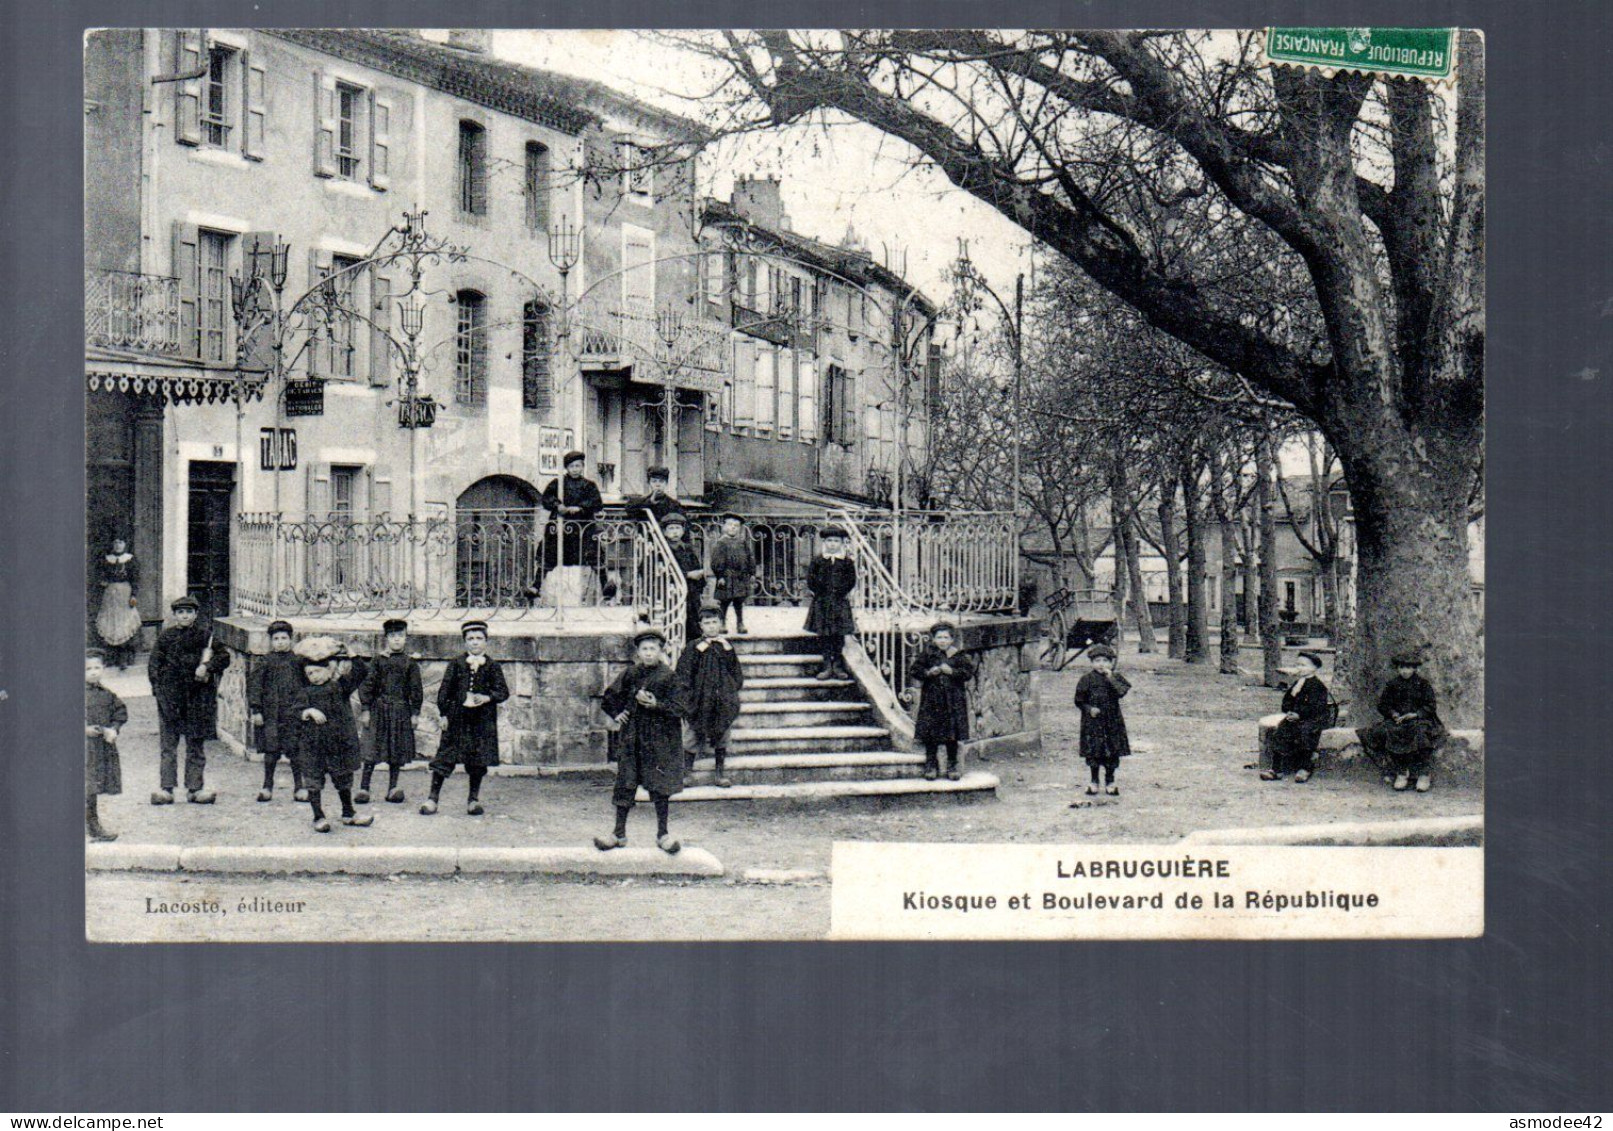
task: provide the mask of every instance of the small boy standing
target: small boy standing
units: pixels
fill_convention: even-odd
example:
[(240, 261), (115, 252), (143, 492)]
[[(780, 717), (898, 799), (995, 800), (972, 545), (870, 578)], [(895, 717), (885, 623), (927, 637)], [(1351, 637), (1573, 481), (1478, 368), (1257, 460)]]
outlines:
[(699, 619), (709, 572), (701, 563), (698, 554), (686, 539), (687, 521), (681, 513), (674, 513), (667, 516), (663, 523), (663, 531), (678, 567), (684, 573), (687, 583), (685, 640), (691, 644), (700, 637)]
[(403, 619), (391, 618), (382, 623), (385, 652), (373, 659), (358, 691), (364, 722), (370, 733), (370, 748), (355, 801), (361, 804), (369, 802), (372, 777), (377, 764), (384, 763), (388, 766), (388, 803), (402, 803), (406, 798), (399, 784), (400, 770), (416, 756), (415, 732), (423, 702), (423, 684), (418, 663), (406, 654), (408, 625)]
[(112, 795), (121, 794), (121, 762), (116, 744), (119, 732), (127, 722), (128, 712), (121, 698), (102, 684), (105, 662), (104, 653), (97, 648), (86, 651), (85, 668), (86, 745), (85, 749), (86, 797), (85, 819), (87, 833), (93, 841), (108, 842), (117, 840), (117, 834), (106, 831), (99, 821), (97, 797), (103, 794)]
[(1392, 664), (1398, 674), (1385, 685), (1377, 706), (1382, 720), (1358, 732), (1364, 751), (1379, 766), (1388, 760), (1395, 772), (1393, 790), (1404, 791), (1414, 782), (1417, 793), (1427, 793), (1431, 788), (1431, 766), (1433, 754), (1448, 733), (1437, 711), (1436, 693), (1431, 683), (1420, 674), (1421, 658), (1410, 651), (1394, 655)]
[(332, 829), (322, 807), (322, 787), (327, 776), (339, 795), (342, 824), (364, 828), (373, 823), (373, 815), (356, 815), (352, 795), (353, 776), (359, 764), (359, 738), (349, 699), (363, 676), (346, 663), (344, 672), (345, 648), (330, 636), (317, 636), (303, 640), (296, 648), (302, 659), (305, 684), (300, 701), (300, 750), (315, 832), (328, 833)]
[(679, 852), (682, 845), (669, 833), (669, 799), (683, 789), (684, 759), (682, 744), (682, 721), (690, 714), (684, 688), (663, 657), (665, 637), (656, 630), (646, 630), (635, 636), (635, 662), (605, 690), (601, 706), (607, 717), (607, 728), (616, 735), (617, 773), (612, 799), (616, 815), (613, 834), (594, 838), (594, 845), (602, 852), (626, 846), (627, 822), (640, 785), (649, 793), (657, 816), (657, 846), (670, 855)]
[(189, 803), (212, 804), (217, 795), (204, 787), (205, 740), (216, 737), (216, 692), (220, 675), (231, 663), (228, 649), (212, 647), (210, 635), (198, 622), (199, 602), (187, 594), (171, 602), (175, 622), (159, 632), (149, 659), (148, 672), (159, 716), (160, 788), (151, 795), (151, 805), (172, 805), (178, 782), (178, 743), (185, 741), (185, 784)]
[(969, 737), (969, 714), (967, 686), (975, 671), (974, 665), (957, 647), (955, 625), (941, 621), (932, 627), (928, 644), (915, 657), (908, 674), (912, 687), (905, 698), (910, 703), (917, 693), (919, 704), (915, 726), (915, 739), (925, 747), (924, 780), (936, 780), (939, 775), (938, 748), (943, 744), (947, 752), (947, 780), (960, 781), (959, 745)]
[(429, 799), (420, 806), (422, 816), (437, 813), (442, 785), (457, 765), (464, 764), (469, 782), (466, 814), (478, 816), (486, 812), (479, 798), (479, 790), (489, 768), (499, 764), (498, 729), (498, 706), (510, 696), (499, 663), (486, 653), (488, 638), (487, 622), (467, 621), (461, 628), (466, 653), (450, 662), (440, 685), (436, 703), (445, 723), (437, 753), (430, 764), (432, 776)]
[(822, 528), (820, 535), (822, 552), (808, 567), (807, 582), (811, 603), (805, 623), (805, 630), (817, 636), (823, 663), (817, 675), (818, 680), (852, 679), (843, 658), (845, 636), (856, 632), (856, 625), (849, 597), (857, 582), (856, 568), (846, 553), (848, 538), (845, 530), (836, 526)]
[(742, 668), (731, 643), (722, 636), (726, 618), (717, 606), (708, 604), (699, 611), (700, 638), (686, 646), (678, 661), (677, 674), (690, 707), (688, 717), (700, 750), (711, 750), (715, 763), (715, 785), (728, 789), (733, 784), (725, 775), (728, 733), (740, 712), (740, 691), (744, 683)]
[(308, 796), (300, 763), (299, 740), (299, 701), (306, 684), (300, 659), (292, 653), (293, 629), (287, 621), (277, 619), (268, 626), (270, 653), (253, 664), (247, 680), (248, 703), (255, 744), (263, 758), (263, 782), (256, 801), (267, 802), (272, 800), (276, 767), (283, 756), (291, 764), (296, 801), (307, 802)]
[(1081, 713), (1080, 752), (1090, 771), (1090, 782), (1084, 791), (1088, 796), (1098, 794), (1100, 769), (1103, 775), (1104, 792), (1112, 797), (1120, 794), (1114, 780), (1120, 757), (1130, 756), (1129, 740), (1119, 701), (1131, 690), (1129, 681), (1115, 670), (1116, 651), (1108, 645), (1099, 644), (1089, 649), (1088, 656), (1093, 668), (1078, 682), (1073, 701)]
[(748, 633), (744, 620), (744, 603), (752, 594), (757, 567), (753, 550), (744, 528), (744, 519), (736, 513), (726, 513), (722, 519), (722, 533), (711, 548), (709, 556), (710, 571), (715, 577), (715, 596), (726, 628), (728, 611), (731, 607), (735, 614), (737, 634)]

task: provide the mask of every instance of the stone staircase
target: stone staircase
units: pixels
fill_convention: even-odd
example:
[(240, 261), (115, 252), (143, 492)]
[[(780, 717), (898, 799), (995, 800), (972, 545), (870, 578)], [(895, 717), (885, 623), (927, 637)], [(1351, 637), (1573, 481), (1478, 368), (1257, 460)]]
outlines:
[(726, 769), (732, 788), (716, 788), (713, 759), (699, 758), (679, 801), (762, 800), (813, 802), (847, 798), (894, 798), (929, 795), (966, 798), (994, 796), (999, 779), (987, 772), (967, 772), (960, 781), (924, 781), (922, 751), (903, 751), (877, 710), (873, 699), (857, 680), (817, 680), (821, 659), (811, 648), (812, 638), (802, 631), (772, 631), (731, 637), (746, 675), (739, 718), (731, 731)]

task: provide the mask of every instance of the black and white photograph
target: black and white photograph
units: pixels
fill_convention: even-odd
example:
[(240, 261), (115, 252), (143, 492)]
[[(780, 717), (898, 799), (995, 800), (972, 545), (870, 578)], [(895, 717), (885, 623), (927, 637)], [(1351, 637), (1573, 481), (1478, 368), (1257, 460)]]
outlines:
[(1213, 30), (609, 30), (124, 27), (84, 35), (85, 934), (93, 943), (1476, 937), (1485, 931), (1485, 36), (1471, 29), (1254, 27)]

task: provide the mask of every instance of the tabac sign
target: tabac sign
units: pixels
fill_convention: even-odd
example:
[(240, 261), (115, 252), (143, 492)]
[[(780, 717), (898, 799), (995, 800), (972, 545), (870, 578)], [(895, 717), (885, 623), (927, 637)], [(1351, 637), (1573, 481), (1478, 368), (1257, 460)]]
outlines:
[(1268, 27), (1265, 38), (1265, 52), (1269, 63), (1314, 68), (1330, 75), (1343, 70), (1445, 81), (1453, 77), (1455, 69), (1455, 30), (1446, 28), (1296, 28)]

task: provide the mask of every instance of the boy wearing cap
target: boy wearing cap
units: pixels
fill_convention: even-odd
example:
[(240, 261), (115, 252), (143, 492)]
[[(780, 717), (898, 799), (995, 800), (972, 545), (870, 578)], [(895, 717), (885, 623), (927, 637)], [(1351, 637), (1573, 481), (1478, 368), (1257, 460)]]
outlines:
[(810, 596), (810, 606), (805, 623), (805, 630), (817, 636), (823, 663), (817, 676), (819, 680), (841, 679), (848, 680), (852, 677), (844, 662), (843, 654), (845, 637), (857, 631), (849, 596), (857, 584), (856, 568), (847, 554), (847, 531), (836, 526), (822, 528), (820, 535), (822, 553), (808, 566), (807, 585)]
[(357, 692), (363, 712), (362, 720), (370, 732), (370, 748), (355, 801), (362, 804), (369, 801), (373, 773), (377, 763), (388, 765), (388, 787), (386, 801), (401, 804), (406, 798), (398, 783), (401, 769), (416, 756), (415, 732), (423, 700), (423, 684), (418, 663), (406, 653), (408, 627), (405, 620), (394, 618), (385, 621), (382, 627), (385, 651), (373, 659)]
[(709, 571), (702, 566), (699, 555), (687, 540), (687, 521), (681, 512), (675, 512), (667, 516), (663, 524), (664, 533), (675, 560), (687, 581), (685, 640), (691, 643), (700, 638), (700, 610), (704, 602), (704, 595)]
[(743, 518), (734, 512), (722, 516), (722, 534), (711, 547), (709, 558), (710, 573), (715, 576), (715, 594), (726, 630), (728, 609), (732, 608), (735, 614), (737, 634), (747, 634), (744, 618), (744, 602), (752, 593), (757, 566), (753, 550), (745, 531)]
[(276, 767), (283, 756), (291, 764), (296, 801), (306, 802), (308, 797), (300, 762), (299, 737), (299, 701), (306, 684), (300, 659), (292, 653), (293, 629), (287, 621), (277, 619), (268, 626), (270, 653), (252, 662), (247, 681), (248, 708), (256, 747), (261, 753), (263, 762), (263, 782), (256, 801), (267, 802), (272, 800)]
[(1129, 681), (1115, 670), (1116, 651), (1108, 645), (1100, 644), (1090, 648), (1087, 654), (1093, 668), (1079, 680), (1074, 696), (1074, 704), (1081, 711), (1080, 752), (1090, 771), (1090, 782), (1085, 791), (1088, 796), (1098, 794), (1101, 769), (1105, 794), (1118, 797), (1119, 791), (1114, 781), (1120, 758), (1130, 755), (1129, 739), (1119, 700), (1132, 688)]
[(1377, 706), (1382, 720), (1358, 732), (1363, 750), (1377, 764), (1384, 765), (1386, 760), (1395, 770), (1393, 790), (1404, 791), (1414, 782), (1416, 791), (1424, 794), (1431, 789), (1431, 756), (1448, 734), (1437, 712), (1436, 694), (1430, 682), (1420, 675), (1421, 658), (1410, 651), (1393, 656), (1392, 664), (1398, 674), (1385, 685)]
[(904, 698), (911, 703), (917, 694), (919, 708), (915, 722), (915, 739), (925, 747), (924, 779), (934, 781), (939, 775), (938, 748), (944, 744), (947, 752), (946, 779), (956, 781), (962, 777), (958, 765), (960, 743), (969, 738), (969, 712), (967, 686), (975, 671), (973, 663), (957, 647), (955, 626), (945, 621), (932, 626), (929, 642), (916, 656), (907, 674), (912, 687)]
[(347, 661), (345, 649), (330, 636), (315, 636), (298, 643), (296, 650), (301, 658), (305, 682), (300, 701), (300, 750), (315, 832), (326, 833), (332, 829), (322, 807), (322, 787), (327, 776), (338, 792), (342, 824), (362, 828), (373, 824), (373, 815), (357, 815), (352, 798), (353, 777), (360, 760), (360, 743), (349, 699), (363, 677)]
[(650, 794), (657, 816), (657, 846), (672, 855), (682, 847), (669, 833), (669, 798), (683, 789), (684, 763), (681, 725), (690, 712), (684, 686), (663, 660), (664, 636), (650, 629), (635, 636), (635, 662), (605, 690), (601, 706), (607, 717), (607, 728), (616, 735), (617, 775), (612, 798), (616, 816), (613, 834), (594, 838), (595, 847), (604, 852), (627, 845), (627, 821), (641, 786)]
[(92, 840), (106, 842), (117, 840), (117, 835), (104, 829), (99, 820), (97, 797), (102, 794), (121, 794), (121, 764), (116, 744), (119, 732), (128, 721), (127, 709), (121, 698), (102, 684), (105, 661), (101, 649), (91, 649), (86, 651), (85, 670), (86, 745), (85, 749), (86, 797), (85, 819), (87, 832)]
[(429, 798), (418, 809), (423, 816), (437, 813), (442, 785), (457, 765), (464, 764), (468, 779), (467, 814), (475, 816), (486, 812), (478, 797), (487, 769), (500, 763), (498, 741), (498, 707), (510, 694), (499, 663), (487, 654), (488, 625), (481, 621), (467, 621), (461, 629), (466, 652), (449, 663), (440, 685), (436, 705), (445, 722), (437, 753), (429, 765), (432, 775)]
[(728, 789), (732, 784), (725, 774), (728, 733), (740, 712), (740, 692), (744, 683), (742, 668), (730, 642), (723, 638), (724, 616), (715, 605), (707, 604), (698, 611), (700, 637), (692, 639), (679, 657), (677, 673), (688, 701), (688, 718), (700, 749), (711, 749), (715, 762), (715, 785)]
[(184, 779), (189, 803), (212, 804), (217, 795), (204, 787), (205, 740), (216, 737), (216, 691), (220, 674), (229, 666), (231, 656), (226, 648), (212, 648), (210, 634), (197, 623), (199, 603), (187, 594), (171, 602), (175, 622), (159, 632), (149, 660), (148, 673), (159, 715), (160, 788), (150, 796), (152, 805), (173, 804), (178, 781), (178, 743), (185, 741)]
[(1281, 708), (1284, 717), (1269, 737), (1272, 756), (1271, 769), (1261, 771), (1260, 778), (1266, 781), (1281, 780), (1291, 771), (1295, 783), (1307, 782), (1313, 771), (1314, 756), (1322, 731), (1326, 728), (1329, 710), (1329, 691), (1318, 677), (1323, 665), (1320, 654), (1308, 651), (1299, 653), (1296, 681), (1284, 692)]
[(646, 516), (652, 517), (664, 526), (669, 516), (682, 510), (680, 502), (668, 492), (670, 477), (667, 467), (657, 466), (648, 469), (646, 475), (648, 486), (647, 493), (628, 500), (627, 505), (629, 513), (635, 517)]

